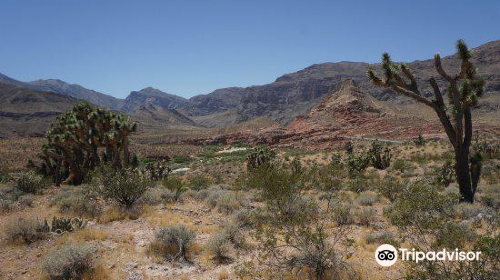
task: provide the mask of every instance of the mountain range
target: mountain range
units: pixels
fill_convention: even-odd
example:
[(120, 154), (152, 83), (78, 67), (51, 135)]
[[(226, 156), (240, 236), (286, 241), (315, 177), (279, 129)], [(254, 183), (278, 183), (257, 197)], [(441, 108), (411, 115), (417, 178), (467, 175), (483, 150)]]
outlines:
[[(11, 115), (24, 113), (23, 118), (27, 118), (31, 113), (34, 120), (41, 115), (54, 115), (63, 111), (80, 100), (85, 100), (96, 105), (127, 113), (150, 129), (184, 126), (191, 127), (218, 127), (234, 125), (262, 117), (268, 118), (284, 126), (291, 124), (298, 118), (312, 111), (330, 95), (346, 86), (344, 82), (349, 81), (356, 85), (356, 89), (369, 95), (370, 103), (384, 102), (396, 108), (411, 108), (412, 101), (406, 98), (394, 95), (391, 91), (372, 85), (366, 77), (367, 67), (379, 68), (379, 64), (370, 64), (362, 62), (339, 62), (316, 64), (299, 71), (281, 76), (270, 84), (246, 87), (233, 87), (218, 89), (208, 94), (194, 96), (188, 99), (150, 87), (137, 91), (133, 91), (123, 100), (92, 90), (56, 79), (40, 80), (29, 82), (21, 82), (0, 73), (0, 93), (3, 98), (0, 104), (0, 124), (9, 123), (8, 129), (0, 133), (0, 137), (29, 134), (38, 135), (39, 131), (33, 133), (25, 129), (12, 129), (22, 118)], [(481, 45), (473, 50), (473, 59), (480, 75), (486, 78), (486, 99), (480, 104), (484, 110), (494, 111), (498, 110), (500, 95), (500, 40)], [(427, 81), (432, 76), (437, 78), (432, 59), (407, 63), (415, 75), (423, 93), (429, 95), (431, 91)], [(443, 67), (453, 73), (459, 66), (459, 58), (455, 55), (443, 57)], [(47, 124), (42, 124), (40, 130), (46, 129)], [(439, 84), (443, 85), (444, 81), (437, 79)]]

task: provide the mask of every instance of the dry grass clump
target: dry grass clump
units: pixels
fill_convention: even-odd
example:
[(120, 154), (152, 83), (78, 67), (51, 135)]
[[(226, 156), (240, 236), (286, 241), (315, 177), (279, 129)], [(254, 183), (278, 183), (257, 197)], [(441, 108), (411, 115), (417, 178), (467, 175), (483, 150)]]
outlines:
[(357, 221), (359, 225), (368, 226), (373, 222), (377, 214), (376, 210), (370, 207), (364, 207), (360, 209), (357, 209), (354, 213), (357, 219)]
[(51, 205), (58, 205), (60, 213), (71, 213), (78, 216), (93, 218), (99, 217), (103, 211), (103, 205), (99, 201), (97, 196), (89, 191), (89, 186), (83, 185), (78, 187), (72, 186), (62, 187), (60, 191), (53, 197), (51, 201)]
[(193, 245), (196, 234), (183, 225), (176, 225), (162, 228), (155, 233), (155, 238), (148, 248), (148, 252), (160, 256), (169, 261), (184, 261), (190, 259), (190, 251)]
[(380, 200), (379, 196), (377, 193), (369, 191), (367, 191), (360, 193), (360, 194), (356, 201), (359, 205), (366, 206), (371, 206)]
[(42, 269), (46, 274), (48, 279), (53, 280), (83, 279), (84, 275), (91, 273), (95, 266), (94, 259), (95, 248), (85, 245), (78, 245), (68, 244), (53, 250), (43, 259), (42, 265)]
[(4, 231), (8, 241), (14, 242), (18, 242), (26, 244), (30, 244), (36, 241), (43, 239), (46, 235), (48, 231), (46, 228), (44, 223), (36, 219), (29, 219), (19, 218), (12, 221), (6, 225)]

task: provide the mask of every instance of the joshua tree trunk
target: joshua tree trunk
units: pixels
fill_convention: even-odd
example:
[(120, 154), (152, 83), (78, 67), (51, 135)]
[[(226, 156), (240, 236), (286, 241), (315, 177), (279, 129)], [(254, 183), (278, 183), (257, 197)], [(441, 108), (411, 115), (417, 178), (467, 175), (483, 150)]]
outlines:
[[(421, 94), (415, 78), (406, 64), (394, 64), (387, 53), (383, 54), (382, 64), (385, 80), (380, 79), (372, 69), (368, 69), (368, 76), (374, 84), (388, 88), (399, 94), (409, 97), (432, 108), (436, 113), (454, 150), (455, 158), (455, 173), (461, 196), (460, 202), (473, 202), (480, 176), (481, 168), (481, 155), (477, 152), (471, 158), (470, 149), (473, 131), (471, 109), (477, 105), (477, 99), (483, 94), (484, 86), (484, 80), (476, 75), (476, 70), (470, 60), (471, 54), (464, 42), (460, 39), (457, 43), (457, 53), (461, 60), (460, 72), (454, 76), (448, 75), (442, 66), (439, 54), (435, 54), (434, 61), (435, 67), (441, 78), (448, 83), (447, 93), (449, 101), (445, 104), (441, 90), (434, 78), (430, 78), (429, 82), (433, 90), (434, 100), (428, 99)], [(448, 116), (447, 112), (450, 112), (452, 117)]]

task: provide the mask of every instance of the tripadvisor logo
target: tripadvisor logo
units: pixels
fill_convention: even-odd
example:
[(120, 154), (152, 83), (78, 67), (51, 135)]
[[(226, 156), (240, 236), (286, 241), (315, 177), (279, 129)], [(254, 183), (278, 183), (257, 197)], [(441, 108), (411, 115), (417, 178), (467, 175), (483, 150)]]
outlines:
[(397, 261), (398, 257), (398, 252), (399, 250), (400, 258), (403, 261), (413, 261), (417, 263), (425, 260), (430, 261), (442, 260), (455, 261), (463, 261), (467, 260), (470, 261), (479, 260), (480, 252), (468, 252), (460, 251), (457, 249), (451, 251), (444, 249), (440, 251), (435, 252), (435, 251), (424, 252), (420, 251), (415, 251), (415, 249), (409, 250), (404, 248), (400, 248), (397, 250), (394, 246), (388, 244), (384, 244), (379, 246), (375, 252), (375, 258), (378, 264), (386, 267), (391, 266)]

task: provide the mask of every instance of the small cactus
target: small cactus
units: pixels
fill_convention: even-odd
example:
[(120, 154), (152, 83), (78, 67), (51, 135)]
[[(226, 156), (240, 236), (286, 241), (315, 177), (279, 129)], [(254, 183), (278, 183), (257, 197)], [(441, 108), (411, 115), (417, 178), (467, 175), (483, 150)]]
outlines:
[(383, 170), (389, 167), (390, 165), (391, 158), (392, 158), (390, 149), (387, 147), (384, 148), (380, 142), (376, 140), (372, 142), (372, 146), (368, 153), (370, 158), (370, 160), (373, 166), (374, 167), (378, 169)]
[[(87, 221), (83, 219), (78, 218), (62, 217), (55, 217), (54, 215), (49, 231), (57, 234), (61, 234), (65, 232), (71, 232), (83, 229), (87, 225)], [(45, 219), (45, 225), (48, 227), (47, 221)]]
[(275, 158), (276, 154), (273, 150), (266, 146), (260, 146), (258, 147), (257, 147), (248, 155), (247, 160), (247, 168), (250, 169), (256, 169), (260, 167), (268, 164)]

